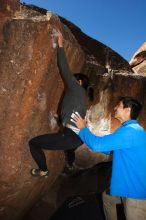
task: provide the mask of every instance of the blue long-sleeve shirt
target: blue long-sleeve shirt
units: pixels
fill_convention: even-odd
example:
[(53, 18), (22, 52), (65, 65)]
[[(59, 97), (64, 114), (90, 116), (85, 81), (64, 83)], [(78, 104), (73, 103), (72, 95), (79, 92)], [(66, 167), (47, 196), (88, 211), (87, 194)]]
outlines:
[(140, 126), (136, 120), (127, 120), (122, 126), (117, 129), (114, 133), (100, 137), (95, 135), (90, 132), (88, 128), (81, 129), (79, 135), (84, 143), (86, 143), (89, 148), (96, 152), (102, 152), (113, 151), (113, 157), (112, 174), (110, 188), (110, 194), (112, 195), (125, 197), (139, 199), (146, 199), (146, 133), (144, 129)]

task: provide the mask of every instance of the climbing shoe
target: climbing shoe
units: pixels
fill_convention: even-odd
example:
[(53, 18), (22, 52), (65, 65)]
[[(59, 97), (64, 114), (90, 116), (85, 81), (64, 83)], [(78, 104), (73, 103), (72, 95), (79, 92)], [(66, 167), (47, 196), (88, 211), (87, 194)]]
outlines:
[(32, 168), (30, 172), (32, 176), (37, 177), (43, 177), (47, 178), (49, 174), (49, 171), (48, 170), (44, 171), (41, 171), (43, 170), (33, 168), (33, 170)]

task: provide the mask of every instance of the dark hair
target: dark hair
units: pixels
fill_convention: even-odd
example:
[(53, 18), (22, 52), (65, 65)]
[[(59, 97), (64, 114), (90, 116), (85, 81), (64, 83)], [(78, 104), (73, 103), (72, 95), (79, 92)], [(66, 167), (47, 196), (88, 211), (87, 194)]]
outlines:
[(130, 115), (131, 119), (137, 119), (138, 116), (142, 108), (142, 107), (141, 103), (132, 97), (128, 96), (124, 96), (126, 97), (120, 97), (119, 100), (120, 101), (123, 103), (123, 107), (125, 108), (130, 107), (131, 109), (131, 113)]
[(77, 81), (81, 80), (82, 82), (82, 87), (86, 90), (89, 100), (92, 101), (94, 100), (94, 91), (92, 87), (90, 86), (89, 79), (87, 76), (81, 73), (74, 73), (74, 75)]

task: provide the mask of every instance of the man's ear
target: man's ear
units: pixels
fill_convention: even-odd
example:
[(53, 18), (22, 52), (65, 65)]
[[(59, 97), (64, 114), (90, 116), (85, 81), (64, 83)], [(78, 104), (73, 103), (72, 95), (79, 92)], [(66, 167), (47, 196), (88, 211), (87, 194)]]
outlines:
[(127, 115), (128, 113), (130, 117), (131, 113), (131, 109), (132, 108), (129, 107), (125, 108)]

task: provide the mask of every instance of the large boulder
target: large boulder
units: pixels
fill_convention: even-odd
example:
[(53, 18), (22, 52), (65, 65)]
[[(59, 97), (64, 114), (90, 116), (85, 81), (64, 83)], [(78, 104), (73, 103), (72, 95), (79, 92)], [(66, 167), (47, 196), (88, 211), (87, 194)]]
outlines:
[[(65, 162), (63, 151), (46, 151), (47, 163), (50, 170), (50, 175), (48, 179), (32, 178), (29, 172), (31, 168), (36, 165), (30, 154), (28, 146), (28, 140), (33, 137), (44, 133), (57, 131), (58, 128), (55, 123), (53, 115), (57, 110), (64, 89), (62, 80), (59, 74), (59, 70), (57, 64), (57, 51), (55, 41), (56, 30), (60, 30), (65, 38), (65, 49), (72, 73), (81, 71), (89, 76), (95, 91), (95, 99), (90, 108), (88, 114), (91, 129), (95, 132), (99, 124), (101, 136), (102, 135), (115, 129), (119, 124), (115, 120), (111, 118), (111, 110), (115, 104), (117, 96), (122, 95), (131, 95), (140, 99), (144, 104), (146, 91), (145, 78), (135, 75), (127, 61), (118, 54), (108, 47), (84, 34), (79, 28), (62, 18), (44, 9), (20, 4), (18, 0), (1, 0), (0, 15), (0, 96), (1, 103), (0, 114), (0, 130), (1, 134), (0, 145), (1, 143), (0, 152), (0, 219), (10, 220), (21, 219), (43, 194), (50, 189), (63, 169)], [(146, 112), (145, 107), (141, 119), (142, 124), (146, 126), (145, 116)], [(50, 196), (50, 201), (55, 205), (57, 198), (51, 197), (52, 190)], [(83, 150), (78, 158), (82, 159), (84, 152)]]

